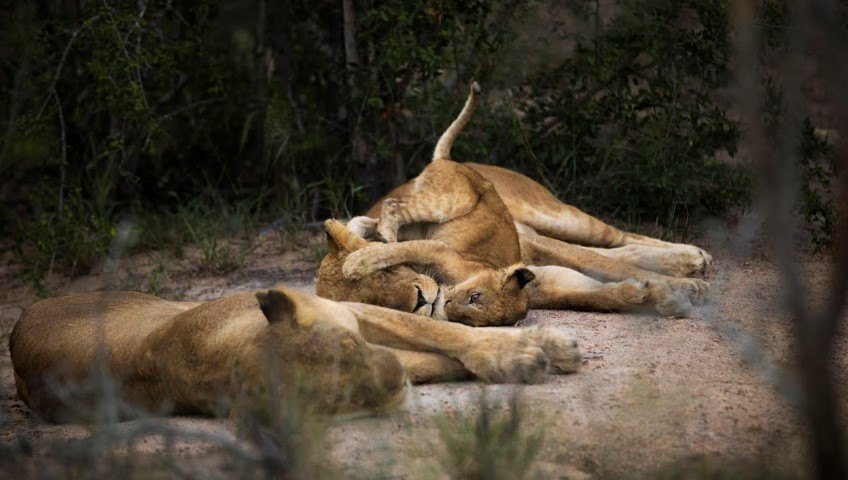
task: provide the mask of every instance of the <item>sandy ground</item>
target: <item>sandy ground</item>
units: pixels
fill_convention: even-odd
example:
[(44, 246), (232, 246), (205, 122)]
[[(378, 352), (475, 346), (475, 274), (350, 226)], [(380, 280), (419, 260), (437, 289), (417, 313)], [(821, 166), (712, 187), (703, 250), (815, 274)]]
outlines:
[[(692, 318), (674, 319), (634, 315), (562, 311), (532, 311), (520, 326), (551, 325), (569, 329), (580, 339), (586, 356), (579, 374), (549, 377), (545, 384), (520, 387), (524, 431), (544, 437), (532, 475), (544, 478), (580, 478), (633, 477), (671, 464), (707, 462), (761, 465), (786, 474), (802, 472), (806, 463), (805, 431), (792, 406), (798, 395), (791, 376), (792, 354), (791, 324), (782, 307), (783, 293), (777, 267), (760, 254), (737, 259), (719, 245), (705, 245), (717, 258), (710, 299)], [(387, 415), (337, 422), (328, 430), (326, 462), (350, 478), (443, 478), (446, 453), (438, 425), (468, 423), (480, 404), (481, 384), (467, 382), (414, 387), (404, 406)], [(314, 242), (300, 254), (280, 253), (274, 239), (267, 239), (239, 270), (224, 276), (197, 271), (191, 255), (170, 268), (161, 295), (189, 300), (214, 298), (232, 291), (263, 288), (281, 282), (300, 289), (314, 292), (314, 270), (319, 253)], [(0, 352), (0, 400), (7, 419), (0, 437), (2, 445), (16, 445), (22, 435), (31, 440), (36, 459), (51, 452), (56, 440), (83, 439), (92, 435), (89, 426), (50, 426), (33, 417), (16, 397), (7, 346), (8, 333), (24, 308), (36, 299), (32, 291), (15, 280), (8, 256), (0, 261), (0, 332), (3, 336)], [(214, 472), (222, 451), (214, 445), (221, 441), (239, 443), (232, 425), (226, 420), (178, 418), (166, 420), (167, 427), (213, 440), (181, 440), (171, 448), (161, 436), (139, 436), (138, 449), (147, 452), (170, 452), (170, 456)], [(81, 277), (57, 289), (56, 294), (119, 287), (144, 289), (154, 261), (149, 254), (128, 258), (118, 273)], [(802, 266), (809, 291), (818, 292), (826, 285), (830, 265), (826, 256), (803, 255)], [(844, 412), (848, 379), (848, 322), (843, 322), (836, 341), (836, 372)], [(486, 386), (487, 399), (501, 406), (515, 393), (515, 386)], [(118, 427), (125, 432), (138, 428), (140, 422), (127, 422)], [(812, 309), (821, 301), (809, 300)]]

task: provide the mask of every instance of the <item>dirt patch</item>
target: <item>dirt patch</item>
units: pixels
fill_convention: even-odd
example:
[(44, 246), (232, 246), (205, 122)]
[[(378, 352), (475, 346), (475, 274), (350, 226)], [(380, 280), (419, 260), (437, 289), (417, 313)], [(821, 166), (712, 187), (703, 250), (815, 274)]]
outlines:
[[(520, 326), (547, 325), (568, 328), (580, 338), (586, 355), (581, 373), (565, 376), (550, 376), (545, 384), (519, 387), (525, 414), (523, 428), (545, 435), (535, 472), (543, 478), (629, 476), (671, 463), (703, 458), (719, 461), (767, 464), (786, 473), (800, 472), (807, 458), (804, 429), (790, 403), (797, 400), (797, 388), (785, 372), (792, 366), (791, 324), (782, 307), (783, 295), (778, 268), (760, 255), (740, 260), (714, 248), (718, 275), (713, 279), (711, 298), (692, 318), (672, 319), (635, 315), (533, 310)], [(383, 416), (344, 421), (331, 427), (327, 439), (331, 459), (346, 476), (362, 478), (381, 477), (415, 478), (445, 475), (439, 470), (444, 454), (438, 426), (440, 419), (473, 415), (478, 407), (481, 385), (471, 382), (416, 386), (403, 408)], [(319, 254), (280, 253), (269, 247), (257, 250), (238, 271), (225, 275), (209, 275), (186, 266), (169, 273), (162, 289), (165, 294), (190, 300), (211, 299), (237, 290), (265, 288), (279, 283), (314, 292), (314, 274)], [(6, 286), (0, 306), (3, 347), (0, 351), (0, 398), (8, 421), (0, 437), (9, 446), (24, 432), (34, 439), (34, 451), (56, 439), (84, 439), (92, 433), (88, 427), (47, 425), (32, 417), (15, 394), (6, 341), (14, 321), (36, 296), (12, 278), (7, 260), (0, 286)], [(173, 430), (195, 432), (196, 439), (181, 442), (175, 452), (160, 436), (140, 437), (139, 450), (150, 453), (165, 451), (212, 469), (223, 452), (218, 444), (202, 438), (239, 443), (232, 425), (226, 420), (180, 418), (166, 420)], [(813, 294), (811, 309), (821, 304), (817, 296), (827, 281), (830, 265), (826, 258), (806, 256), (803, 261), (805, 281)], [(843, 323), (837, 339), (835, 362), (839, 387), (845, 393), (848, 357), (847, 322)], [(110, 287), (101, 275), (78, 279), (60, 289), (61, 293)], [(119, 283), (144, 274), (150, 263), (140, 259), (128, 260), (135, 267), (120, 274)], [(496, 402), (513, 396), (515, 386), (486, 386), (487, 396)], [(126, 433), (138, 428), (140, 422), (126, 422), (119, 427)], [(846, 395), (839, 396), (844, 409)]]

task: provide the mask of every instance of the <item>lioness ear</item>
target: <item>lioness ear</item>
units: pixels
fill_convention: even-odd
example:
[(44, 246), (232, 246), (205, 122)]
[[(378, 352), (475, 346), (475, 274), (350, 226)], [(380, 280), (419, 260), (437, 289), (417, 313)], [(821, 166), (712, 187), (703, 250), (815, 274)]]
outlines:
[(513, 267), (514, 269), (509, 274), (507, 279), (507, 283), (516, 282), (518, 289), (522, 289), (529, 283), (535, 279), (535, 274), (527, 268), (523, 267)]
[(327, 219), (324, 224), (329, 252), (332, 254), (337, 254), (340, 252), (352, 252), (361, 248), (367, 245), (366, 241), (352, 232), (345, 225), (338, 221), (333, 219)]
[(326, 237), (326, 241), (328, 249), (328, 254), (333, 255), (338, 255), (340, 249), (334, 238), (332, 236), (328, 231), (325, 231)]
[(294, 302), (288, 295), (281, 291), (272, 289), (267, 291), (257, 292), (256, 295), (260, 308), (270, 324), (282, 322), (294, 326), (296, 325), (296, 312), (297, 308)]

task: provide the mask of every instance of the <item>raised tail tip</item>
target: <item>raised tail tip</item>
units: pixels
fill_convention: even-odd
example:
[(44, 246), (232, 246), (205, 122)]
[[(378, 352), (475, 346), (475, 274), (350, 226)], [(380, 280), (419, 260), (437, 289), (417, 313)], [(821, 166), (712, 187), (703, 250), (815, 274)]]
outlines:
[(470, 89), (472, 94), (480, 94), (482, 93), (482, 89), (478, 82), (474, 81), (471, 85)]

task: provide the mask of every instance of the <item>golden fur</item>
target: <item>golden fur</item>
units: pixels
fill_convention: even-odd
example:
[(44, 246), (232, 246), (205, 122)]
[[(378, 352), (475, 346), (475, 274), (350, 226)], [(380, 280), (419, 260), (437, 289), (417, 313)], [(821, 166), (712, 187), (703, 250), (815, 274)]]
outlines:
[(524, 287), (535, 277), (522, 263), (519, 239), (512, 218), (491, 184), (470, 168), (449, 160), (440, 159), (432, 162), (415, 180), (409, 196), (396, 201), (384, 200), (378, 223), (371, 226), (379, 236), (391, 243), (369, 245), (349, 254), (342, 265), (343, 278), (338, 282), (370, 280), (373, 274), (400, 265), (410, 265), (427, 270), (441, 283), (445, 285), (445, 311), (449, 319), (474, 326), (495, 325), (512, 325), (526, 315), (528, 300)]
[(349, 254), (368, 245), (364, 239), (353, 234), (342, 224), (334, 220), (329, 220), (324, 224), (327, 237), (328, 252), (321, 262), (315, 291), (319, 296), (333, 300), (366, 303), (427, 316), (440, 320), (447, 320), (444, 308), (444, 294), (439, 284), (431, 277), (417, 272), (408, 266), (400, 265), (382, 270), (363, 279), (348, 279), (341, 273), (342, 265)]
[(417, 383), (476, 377), (488, 382), (541, 382), (547, 370), (556, 373), (575, 371), (579, 365), (579, 351), (576, 340), (554, 329), (482, 330), (371, 305), (336, 302), (280, 287), (264, 291), (238, 293), (209, 302), (174, 302), (135, 292), (100, 292), (43, 300), (30, 307), (17, 323), (8, 342), (19, 396), (40, 416), (58, 422), (96, 419), (103, 382), (117, 387), (118, 404), (134, 407), (120, 412), (122, 419), (142, 412), (226, 415), (247, 396), (263, 391), (264, 382), (271, 378), (296, 387), (318, 413), (381, 411), (402, 401), (406, 377)]
[[(433, 162), (414, 180), (397, 188), (370, 209), (366, 216), (353, 218), (347, 226), (356, 236), (377, 238), (389, 243), (368, 245), (327, 261), (327, 266), (343, 261), (340, 277), (338, 265), (319, 272), (337, 284), (368, 281), (376, 273), (405, 264), (429, 272), (444, 286), (448, 319), (472, 325), (510, 325), (525, 315), (527, 308), (570, 308), (612, 310), (653, 310), (666, 315), (685, 315), (706, 291), (708, 285), (699, 279), (677, 278), (663, 274), (684, 275), (701, 274), (711, 258), (697, 247), (671, 244), (623, 232), (560, 202), (539, 184), (522, 175), (502, 168), (473, 164), (461, 164), (439, 157), (448, 154), (459, 130), (476, 106), (479, 88), (473, 88), (462, 113), (440, 140)], [(591, 245), (621, 246), (629, 251), (607, 251), (569, 244), (565, 240)], [(389, 300), (384, 296), (370, 301), (385, 306)], [(654, 272), (637, 267), (655, 266)]]

